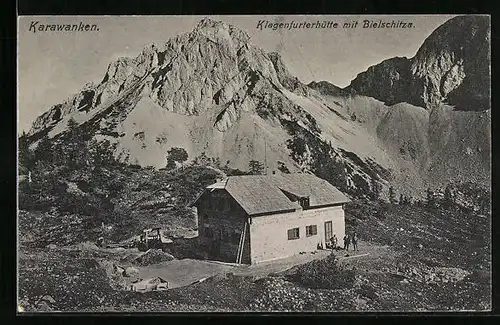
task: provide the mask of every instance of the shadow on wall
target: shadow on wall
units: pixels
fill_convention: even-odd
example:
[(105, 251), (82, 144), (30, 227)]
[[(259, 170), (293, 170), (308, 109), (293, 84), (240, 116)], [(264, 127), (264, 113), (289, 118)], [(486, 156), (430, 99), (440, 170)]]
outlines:
[(192, 259), (206, 259), (209, 257), (207, 249), (200, 244), (197, 237), (192, 238), (185, 238), (173, 239), (173, 243), (169, 248), (170, 253), (178, 259), (183, 259), (187, 258)]
[(168, 252), (173, 255), (177, 259), (186, 259), (209, 260), (225, 262), (230, 263), (235, 263), (235, 257), (230, 254), (224, 254), (224, 249), (217, 249), (216, 245), (211, 245), (208, 243), (201, 244), (197, 236), (193, 238), (185, 238), (173, 239), (173, 242), (168, 249)]

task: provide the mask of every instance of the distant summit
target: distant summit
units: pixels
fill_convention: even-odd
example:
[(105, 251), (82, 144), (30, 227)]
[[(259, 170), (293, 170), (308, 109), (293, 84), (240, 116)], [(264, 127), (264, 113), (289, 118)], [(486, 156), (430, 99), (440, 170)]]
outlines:
[(459, 16), (451, 19), (439, 27), (426, 39), (413, 58), (395, 58), (386, 60), (379, 64), (371, 67), (366, 71), (361, 73), (353, 80), (348, 88), (359, 94), (370, 96), (389, 104), (405, 102), (430, 109), (444, 103), (455, 106), (456, 110), (471, 111), (483, 111), (490, 109), (490, 63), (491, 59), (490, 50), (491, 30), (489, 16), (474, 16)]

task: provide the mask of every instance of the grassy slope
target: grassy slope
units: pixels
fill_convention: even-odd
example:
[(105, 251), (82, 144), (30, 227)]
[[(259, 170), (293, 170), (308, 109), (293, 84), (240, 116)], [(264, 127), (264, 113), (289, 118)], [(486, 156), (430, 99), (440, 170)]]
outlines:
[[(147, 169), (136, 169), (129, 167), (124, 170), (112, 170), (116, 178), (121, 177), (124, 181), (123, 188), (118, 196), (114, 201), (114, 210), (99, 220), (94, 216), (62, 213), (54, 209), (45, 212), (37, 211), (19, 211), (20, 239), (24, 244), (44, 247), (49, 244), (67, 245), (90, 240), (93, 241), (103, 234), (109, 241), (120, 241), (136, 235), (146, 228), (158, 225), (167, 231), (167, 235), (176, 236), (192, 235), (197, 228), (193, 210), (187, 206), (206, 186), (213, 183), (220, 174), (217, 170), (204, 167), (189, 167), (172, 171)], [(112, 226), (108, 232), (102, 232), (100, 220), (105, 220), (105, 226)]]
[[(371, 203), (353, 203), (346, 207), (346, 218), (347, 228), (356, 229), (361, 239), (392, 246), (399, 251), (405, 252), (430, 263), (442, 264), (446, 266), (461, 267), (481, 267), (489, 270), (490, 250), (490, 222), (488, 217), (479, 215), (473, 215), (457, 211), (451, 212), (439, 209), (431, 210), (421, 207), (413, 206), (390, 205)], [(378, 218), (377, 215), (380, 210), (384, 211)], [(422, 244), (422, 250), (418, 246)]]

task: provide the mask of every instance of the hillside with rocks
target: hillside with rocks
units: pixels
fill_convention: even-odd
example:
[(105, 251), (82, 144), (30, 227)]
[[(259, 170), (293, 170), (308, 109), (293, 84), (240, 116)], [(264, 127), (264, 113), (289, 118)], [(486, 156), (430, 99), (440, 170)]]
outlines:
[[(151, 251), (143, 253), (133, 249), (100, 248), (88, 242), (76, 245), (50, 245), (46, 247), (31, 248), (21, 236), (19, 259), (20, 274), (19, 303), (25, 312), (55, 311), (68, 312), (133, 312), (137, 311), (180, 312), (196, 311), (200, 312), (333, 312), (337, 311), (354, 312), (379, 311), (401, 312), (416, 311), (486, 311), (491, 309), (491, 268), (489, 218), (474, 213), (474, 221), (469, 212), (452, 209), (428, 209), (423, 206), (364, 202), (354, 202), (346, 207), (346, 222), (349, 230), (357, 230), (361, 239), (359, 252), (339, 250), (328, 256), (329, 251), (318, 251), (323, 257), (293, 266), (283, 271), (253, 275), (250, 266), (226, 266), (205, 280), (163, 291), (135, 292), (127, 290), (126, 282), (149, 255), (161, 253)], [(189, 272), (197, 273), (196, 267), (209, 262), (190, 259), (170, 259), (166, 261), (156, 260), (150, 270), (168, 268), (170, 264), (190, 265)], [(117, 265), (126, 266), (127, 272), (119, 273)], [(186, 268), (179, 271), (186, 274)]]
[[(419, 156), (417, 166), (423, 170), (425, 175), (437, 183), (442, 183), (448, 180), (475, 181), (481, 184), (489, 185), (491, 172), (491, 117), (490, 96), (491, 92), (490, 63), (490, 22), (488, 16), (461, 16), (451, 19), (435, 30), (424, 42), (413, 58), (396, 58), (388, 59), (359, 74), (342, 92), (373, 97), (396, 109), (388, 114), (380, 124), (378, 133), (386, 144), (405, 155), (411, 147), (426, 153)], [(418, 115), (426, 114), (417, 128), (408, 128), (408, 124)], [(408, 138), (394, 147), (397, 134), (406, 133)], [(418, 106), (415, 110), (401, 111), (401, 105)], [(397, 115), (401, 118), (397, 121), (386, 122)]]
[[(86, 312), (206, 311), (455, 311), (491, 309), (491, 197), (491, 109), (489, 105), (489, 21), (485, 16), (455, 17), (435, 30), (412, 59), (390, 58), (362, 73), (344, 90), (324, 80), (305, 84), (292, 74), (278, 53), (267, 53), (251, 43), (247, 33), (223, 22), (204, 19), (191, 31), (173, 38), (164, 44), (147, 46), (136, 58), (121, 58), (109, 64), (99, 84), (86, 84), (81, 91), (38, 117), (29, 132), (19, 138), (18, 222), (19, 256), (19, 310), (27, 312), (52, 311)], [(228, 175), (260, 174), (277, 170), (284, 172), (308, 171), (330, 182), (352, 199), (345, 207), (346, 231), (359, 234), (359, 251), (325, 250), (296, 254), (285, 268), (278, 262), (257, 271), (247, 266), (225, 265), (207, 260), (196, 239), (199, 232), (196, 213), (189, 205), (209, 185)], [(168, 249), (142, 252), (131, 244), (145, 228), (160, 227), (163, 236), (173, 240)], [(129, 290), (133, 280), (158, 275), (171, 277), (169, 290), (140, 293)]]
[[(190, 160), (202, 154), (215, 158), (233, 168), (245, 170), (250, 160), (265, 161), (269, 171), (284, 165), (290, 172), (307, 170), (327, 179), (346, 191), (357, 193), (373, 190), (373, 179), (384, 188), (391, 184), (404, 191), (417, 195), (426, 187), (439, 187), (452, 180), (468, 181), (473, 180), (486, 184), (490, 173), (490, 110), (483, 106), (471, 106), (457, 99), (464, 95), (471, 100), (489, 97), (476, 86), (489, 80), (489, 73), (482, 73), (488, 61), (486, 57), (472, 61), (471, 48), (477, 48), (480, 55), (489, 55), (487, 17), (456, 17), (441, 26), (427, 39), (413, 59), (399, 58), (389, 59), (359, 75), (345, 90), (325, 82), (313, 82), (307, 85), (291, 74), (278, 53), (267, 53), (251, 43), (246, 32), (223, 22), (204, 19), (191, 31), (168, 40), (165, 44), (148, 46), (136, 58), (121, 58), (111, 63), (99, 84), (89, 84), (65, 102), (54, 106), (37, 118), (28, 134), (32, 147), (46, 134), (55, 143), (64, 143), (69, 119), (77, 122), (87, 140), (105, 144), (119, 161), (142, 166), (165, 167), (165, 153), (172, 147), (184, 147)], [(466, 42), (459, 47), (459, 39), (465, 30)], [(330, 175), (333, 171), (344, 176), (335, 180)]]

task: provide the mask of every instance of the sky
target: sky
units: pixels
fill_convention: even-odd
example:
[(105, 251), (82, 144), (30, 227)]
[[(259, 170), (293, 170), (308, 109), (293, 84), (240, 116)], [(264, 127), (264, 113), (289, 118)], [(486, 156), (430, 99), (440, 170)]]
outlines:
[[(77, 92), (87, 83), (101, 81), (110, 62), (122, 56), (134, 57), (140, 53), (144, 47), (152, 43), (160, 45), (179, 34), (189, 32), (204, 17), (224, 21), (246, 31), (251, 37), (251, 42), (269, 52), (276, 51), (280, 53), (289, 70), (303, 82), (326, 80), (340, 87), (346, 87), (357, 74), (386, 59), (397, 56), (413, 57), (420, 46), (433, 30), (453, 16), (449, 15), (400, 15), (396, 16), (352, 15), (321, 16), (311, 15), (294, 16), (247, 15), (243, 16), (54, 16), (21, 16), (18, 21), (18, 132), (27, 131), (36, 117), (48, 110), (51, 106), (62, 102)], [(256, 28), (259, 20), (290, 22), (336, 21), (341, 25), (348, 21), (359, 21), (358, 28), (273, 30)], [(77, 24), (81, 21), (86, 24), (98, 24), (99, 32), (34, 32), (29, 28), (34, 20), (42, 24)], [(414, 27), (406, 29), (361, 28), (362, 20), (389, 20), (412, 22)]]

